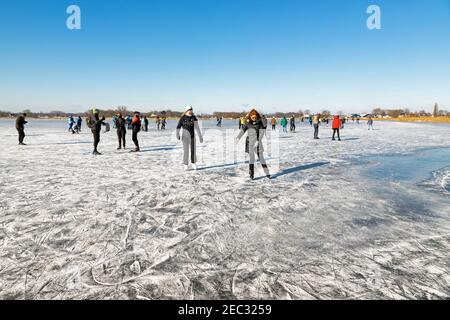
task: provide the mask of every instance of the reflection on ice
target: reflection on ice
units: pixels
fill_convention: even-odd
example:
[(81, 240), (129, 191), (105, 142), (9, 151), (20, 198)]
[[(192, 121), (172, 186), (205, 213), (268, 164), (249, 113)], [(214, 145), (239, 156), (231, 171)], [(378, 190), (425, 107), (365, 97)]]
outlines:
[(360, 161), (368, 166), (363, 172), (363, 174), (370, 178), (379, 179), (389, 179), (395, 181), (402, 181), (414, 183), (419, 183), (429, 179), (432, 173), (450, 166), (450, 148), (425, 148), (412, 153), (397, 155), (380, 155), (365, 157), (360, 160)]

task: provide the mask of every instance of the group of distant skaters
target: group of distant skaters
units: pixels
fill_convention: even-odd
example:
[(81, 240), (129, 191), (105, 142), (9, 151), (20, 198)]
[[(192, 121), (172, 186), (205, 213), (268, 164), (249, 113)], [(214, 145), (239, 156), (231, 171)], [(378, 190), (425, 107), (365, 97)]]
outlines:
[(69, 126), (68, 130), (73, 134), (78, 134), (81, 132), (81, 128), (83, 120), (82, 120), (81, 116), (78, 116), (76, 120), (75, 120), (73, 116), (69, 116), (68, 125)]
[[(245, 117), (240, 118), (239, 123), (240, 132), (235, 141), (236, 145), (247, 132), (245, 147), (245, 151), (249, 156), (249, 174), (251, 179), (254, 180), (256, 156), (262, 167), (267, 178), (271, 177), (264, 155), (264, 148), (262, 140), (266, 132), (268, 122), (265, 116), (259, 113), (256, 109), (252, 109)], [(192, 169), (196, 170), (197, 157), (196, 154), (196, 135), (201, 143), (203, 143), (203, 137), (198, 124), (198, 119), (194, 114), (192, 106), (187, 106), (176, 127), (176, 138), (182, 141), (183, 145), (183, 163), (186, 170)], [(141, 116), (140, 112), (135, 112), (133, 116), (129, 115), (125, 118), (119, 111), (113, 118), (114, 127), (117, 132), (118, 141), (119, 145), (117, 150), (125, 149), (126, 145), (126, 130), (132, 130), (132, 137), (135, 147), (131, 152), (140, 152), (138, 134), (141, 130), (148, 131), (148, 120), (146, 116)], [(99, 111), (93, 108), (91, 115), (86, 120), (87, 125), (92, 131), (94, 143), (93, 155), (102, 155), (98, 150), (101, 128), (106, 125), (104, 116), (100, 118)], [(16, 118), (16, 126), (19, 136), (19, 145), (25, 145), (23, 141), (25, 136), (24, 127), (26, 123), (26, 112)], [(340, 130), (344, 127), (345, 120), (338, 115), (333, 117), (332, 124), (333, 133), (332, 140), (336, 140), (335, 135), (340, 142)], [(321, 122), (329, 122), (329, 118), (321, 118), (321, 114), (317, 114), (310, 118), (310, 123), (314, 128), (314, 139), (318, 139), (319, 127)], [(73, 133), (80, 133), (83, 120), (79, 116), (76, 120), (71, 117), (69, 119), (69, 130)], [(157, 120), (158, 129), (165, 129), (166, 118)], [(291, 131), (295, 133), (295, 119), (293, 116), (289, 121), (291, 125)], [(276, 130), (277, 120), (274, 116), (271, 121), (272, 130)], [(285, 116), (281, 121), (283, 128), (287, 126), (288, 121)], [(373, 119), (369, 118), (368, 122), (369, 130), (373, 129)]]
[[(126, 149), (126, 130), (132, 130), (132, 140), (135, 146), (135, 148), (130, 152), (139, 152), (140, 148), (138, 138), (138, 134), (141, 130), (148, 131), (148, 120), (146, 116), (142, 117), (139, 112), (135, 112), (134, 116), (128, 115), (125, 119), (120, 111), (113, 118), (113, 126), (116, 130), (119, 144), (117, 150)], [(92, 116), (87, 118), (87, 124), (93, 134), (94, 142), (94, 148), (93, 155), (100, 155), (102, 154), (98, 151), (98, 147), (100, 140), (100, 134), (102, 126), (107, 126), (104, 116), (100, 118), (98, 109), (92, 109)], [(109, 131), (107, 127), (107, 131)]]
[[(337, 134), (338, 141), (341, 141), (340, 136), (340, 130), (342, 130), (347, 120), (345, 117), (340, 117), (339, 115), (335, 115), (331, 120), (328, 116), (322, 118), (321, 114), (315, 114), (314, 116), (306, 117), (301, 117), (301, 122), (304, 123), (306, 118), (314, 129), (314, 139), (319, 139), (319, 128), (321, 123), (329, 124), (330, 120), (332, 121), (332, 128), (333, 132), (332, 139), (335, 142)], [(280, 123), (283, 129), (283, 132), (287, 133), (287, 126), (290, 122), (290, 132), (296, 132), (296, 120), (293, 115), (289, 120), (285, 116), (281, 119)], [(278, 121), (274, 116), (271, 121), (272, 126), (272, 130), (276, 130), (276, 128)], [(368, 130), (373, 130), (373, 120), (370, 116), (367, 123), (368, 125)], [(359, 118), (353, 118), (351, 119), (359, 124)]]

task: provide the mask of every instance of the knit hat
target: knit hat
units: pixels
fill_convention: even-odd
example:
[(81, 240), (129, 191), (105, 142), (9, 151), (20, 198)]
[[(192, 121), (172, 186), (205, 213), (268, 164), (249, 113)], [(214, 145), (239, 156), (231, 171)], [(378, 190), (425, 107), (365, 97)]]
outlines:
[(189, 105), (185, 107), (185, 113), (188, 113), (186, 112), (193, 109), (191, 105)]
[(92, 111), (93, 114), (98, 114), (99, 113), (97, 109), (93, 108)]

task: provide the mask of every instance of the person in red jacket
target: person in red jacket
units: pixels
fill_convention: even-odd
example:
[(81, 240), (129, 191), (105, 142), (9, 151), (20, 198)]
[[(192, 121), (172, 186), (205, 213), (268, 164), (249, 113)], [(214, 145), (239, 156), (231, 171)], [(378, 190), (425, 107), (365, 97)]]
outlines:
[(333, 134), (332, 139), (333, 141), (337, 140), (335, 139), (335, 135), (337, 132), (338, 140), (339, 141), (341, 141), (340, 136), (340, 130), (342, 126), (342, 122), (339, 116), (340, 115), (335, 115), (332, 124)]

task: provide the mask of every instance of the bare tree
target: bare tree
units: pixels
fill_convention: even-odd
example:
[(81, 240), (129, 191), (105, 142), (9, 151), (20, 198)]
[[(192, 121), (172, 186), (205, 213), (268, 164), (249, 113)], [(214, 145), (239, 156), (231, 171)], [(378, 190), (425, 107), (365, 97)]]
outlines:
[(323, 110), (321, 113), (322, 116), (325, 117), (329, 117), (331, 116), (331, 112), (327, 110)]
[(125, 106), (118, 106), (117, 109), (117, 111), (121, 112), (122, 114), (126, 114), (127, 112), (127, 107)]

